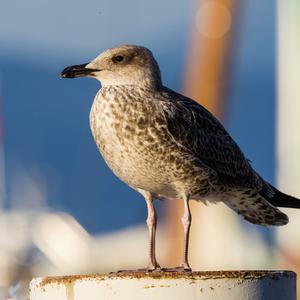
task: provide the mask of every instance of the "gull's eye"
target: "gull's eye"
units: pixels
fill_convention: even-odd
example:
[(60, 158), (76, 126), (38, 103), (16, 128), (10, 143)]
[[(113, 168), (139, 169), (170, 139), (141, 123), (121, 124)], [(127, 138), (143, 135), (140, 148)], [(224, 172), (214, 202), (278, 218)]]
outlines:
[(120, 55), (117, 55), (113, 57), (112, 60), (116, 63), (122, 62), (124, 60), (124, 56)]

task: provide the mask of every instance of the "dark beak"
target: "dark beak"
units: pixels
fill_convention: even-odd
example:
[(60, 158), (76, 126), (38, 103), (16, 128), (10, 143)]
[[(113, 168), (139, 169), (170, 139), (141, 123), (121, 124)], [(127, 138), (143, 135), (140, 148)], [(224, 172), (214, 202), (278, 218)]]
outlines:
[(69, 78), (84, 77), (93, 75), (93, 73), (98, 71), (100, 70), (87, 68), (85, 67), (89, 64), (88, 63), (86, 64), (76, 65), (67, 67), (60, 73), (60, 77), (63, 78)]

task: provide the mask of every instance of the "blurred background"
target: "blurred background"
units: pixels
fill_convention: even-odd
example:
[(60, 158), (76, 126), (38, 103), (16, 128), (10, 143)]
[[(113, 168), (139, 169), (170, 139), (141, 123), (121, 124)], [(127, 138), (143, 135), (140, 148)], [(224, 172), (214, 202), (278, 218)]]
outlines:
[[(39, 276), (103, 272), (142, 267), (147, 264), (147, 251), (146, 206), (142, 197), (116, 178), (105, 164), (94, 143), (89, 128), (89, 111), (95, 94), (99, 88), (98, 82), (89, 79), (61, 80), (58, 75), (64, 67), (88, 62), (107, 48), (124, 43), (139, 44), (151, 49), (159, 63), (165, 85), (197, 100), (211, 110), (222, 122), (238, 143), (255, 168), (264, 178), (288, 193), (300, 197), (300, 119), (300, 8), (298, 0), (244, 0), (195, 0), (185, 1), (93, 0), (87, 1), (30, 0), (24, 1), (0, 1), (0, 253), (0, 299), (26, 299), (29, 279)], [(196, 202), (192, 208), (193, 217), (190, 258), (193, 270), (240, 269), (290, 269), (300, 272), (300, 212), (285, 210), (290, 217), (290, 225), (277, 229), (263, 228), (247, 223), (222, 205), (206, 207)], [(155, 203), (159, 213), (157, 253), (162, 266), (179, 264), (182, 253), (181, 201)]]

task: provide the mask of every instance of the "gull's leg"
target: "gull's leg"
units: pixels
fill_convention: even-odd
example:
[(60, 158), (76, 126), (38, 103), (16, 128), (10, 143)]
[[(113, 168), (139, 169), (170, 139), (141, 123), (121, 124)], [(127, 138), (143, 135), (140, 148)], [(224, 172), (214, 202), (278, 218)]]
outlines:
[(192, 218), (190, 209), (189, 204), (189, 196), (184, 195), (183, 199), (184, 203), (184, 213), (181, 220), (183, 225), (184, 233), (184, 242), (183, 257), (183, 261), (181, 265), (182, 266), (170, 268), (165, 268), (162, 270), (172, 272), (180, 271), (184, 271), (188, 272), (192, 271), (188, 260), (189, 241), (191, 222)]
[(190, 267), (188, 259), (189, 241), (190, 232), (191, 222), (192, 219), (189, 204), (189, 197), (187, 196), (185, 196), (183, 200), (184, 200), (184, 214), (182, 218), (182, 222), (184, 230), (184, 248), (183, 261), (182, 266), (185, 271), (191, 271), (191, 267)]
[(109, 274), (113, 275), (118, 273), (122, 273), (126, 274), (127, 273), (146, 272), (161, 271), (161, 269), (156, 259), (155, 244), (156, 231), (157, 223), (157, 217), (155, 209), (153, 203), (154, 200), (152, 196), (149, 192), (142, 190), (138, 190), (144, 197), (147, 205), (148, 215), (147, 220), (146, 220), (149, 232), (149, 262), (147, 267), (145, 268), (134, 270), (121, 270), (117, 272), (112, 272)]
[(149, 259), (148, 270), (155, 270), (160, 269), (160, 267), (156, 260), (155, 243), (156, 236), (157, 218), (156, 212), (153, 203), (153, 199), (150, 193), (146, 192), (143, 193), (143, 194), (145, 198), (147, 205), (148, 212), (147, 223), (149, 234)]

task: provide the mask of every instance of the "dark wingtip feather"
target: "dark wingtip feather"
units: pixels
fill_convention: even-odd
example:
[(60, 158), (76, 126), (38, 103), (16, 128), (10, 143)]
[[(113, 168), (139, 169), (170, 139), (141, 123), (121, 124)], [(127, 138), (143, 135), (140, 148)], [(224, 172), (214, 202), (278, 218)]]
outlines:
[(300, 209), (300, 199), (297, 199), (297, 198), (286, 194), (281, 192), (272, 186), (272, 188), (275, 192), (274, 196), (272, 197), (266, 197), (267, 201), (271, 203), (273, 205), (277, 207), (296, 208)]

